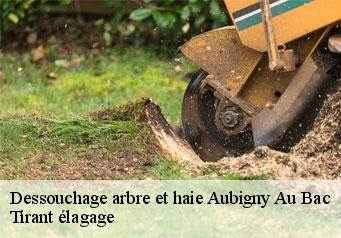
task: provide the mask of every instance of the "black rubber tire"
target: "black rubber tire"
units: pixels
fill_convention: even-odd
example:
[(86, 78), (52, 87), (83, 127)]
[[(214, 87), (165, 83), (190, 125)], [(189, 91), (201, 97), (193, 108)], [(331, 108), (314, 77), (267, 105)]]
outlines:
[(216, 99), (213, 94), (213, 89), (203, 91), (201, 88), (202, 81), (206, 78), (207, 74), (205, 71), (200, 70), (193, 74), (190, 82), (185, 92), (182, 105), (182, 133), (195, 151), (204, 161), (216, 161), (226, 156), (236, 156), (249, 151), (253, 148), (252, 135), (251, 131), (246, 132), (239, 135), (226, 138), (226, 137), (223, 133), (219, 132), (215, 124), (215, 116), (216, 112), (215, 105)]

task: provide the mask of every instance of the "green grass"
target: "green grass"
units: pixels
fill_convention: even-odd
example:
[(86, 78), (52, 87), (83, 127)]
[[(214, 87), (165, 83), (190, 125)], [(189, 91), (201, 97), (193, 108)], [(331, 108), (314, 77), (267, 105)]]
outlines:
[(242, 176), (240, 174), (228, 172), (221, 172), (218, 167), (213, 165), (208, 165), (203, 173), (204, 175), (200, 177), (206, 178), (211, 176), (210, 175), (214, 174), (217, 176), (213, 179), (230, 180), (265, 180), (267, 179), (266, 175), (261, 174), (248, 177)]
[(122, 138), (129, 138), (133, 140), (138, 137), (141, 131), (132, 121), (97, 121), (80, 117), (76, 119), (65, 120), (33, 118), (21, 118), (0, 120), (0, 163), (11, 162), (20, 167), (24, 159), (39, 155), (45, 156), (47, 161), (56, 161), (60, 159), (72, 159), (81, 157), (92, 150), (96, 150), (100, 148), (104, 148), (109, 151), (111, 147), (116, 148), (114, 143)]
[(21, 137), (26, 138), (30, 135), (36, 139), (43, 137), (51, 139), (57, 139), (64, 142), (80, 143), (95, 142), (102, 138), (110, 138), (112, 140), (118, 139), (125, 136), (132, 137), (136, 137), (139, 133), (139, 128), (131, 121), (110, 121), (94, 120), (83, 117), (79, 117), (77, 118), (60, 120), (56, 119), (44, 119), (36, 118), (38, 119), (27, 118), (0, 120), (0, 125), (2, 138), (7, 138), (14, 135), (13, 131), (21, 132)]
[[(144, 125), (140, 121), (142, 110), (143, 100), (139, 100), (132, 103), (124, 104), (128, 101), (144, 97), (151, 98), (160, 105), (163, 113), (172, 124), (179, 124), (180, 116), (182, 97), (188, 82), (185, 74), (196, 69), (182, 60), (178, 61), (162, 57), (145, 49), (125, 48), (121, 46), (113, 49), (107, 49), (98, 55), (85, 55), (71, 54), (68, 60), (62, 59), (53, 49), (46, 55), (46, 59), (38, 63), (31, 61), (27, 53), (23, 55), (15, 54), (4, 54), (0, 56), (0, 179), (17, 178), (26, 178), (25, 167), (40, 164), (47, 165), (51, 167), (63, 161), (69, 161), (82, 162), (86, 158), (97, 161), (109, 160), (119, 157), (137, 158), (145, 160), (142, 170), (149, 176), (160, 179), (209, 178), (213, 174), (217, 174), (217, 179), (246, 179), (238, 175), (226, 173), (222, 175), (217, 168), (213, 166), (207, 168), (203, 175), (186, 175), (186, 166), (180, 166), (178, 162), (165, 159), (159, 152), (148, 149), (153, 142)], [(70, 68), (62, 65), (76, 59), (80, 60), (81, 64)], [(54, 82), (46, 76), (50, 71), (58, 76), (58, 80)], [(83, 177), (87, 179), (97, 179), (95, 171), (90, 172)], [(111, 179), (126, 179), (131, 177), (125, 177), (120, 174), (113, 174)], [(175, 66), (181, 66), (182, 72), (175, 72)], [(43, 157), (38, 162), (29, 160), (37, 157)], [(117, 167), (124, 170), (125, 161)], [(263, 179), (261, 175), (248, 179)]]
[(154, 159), (154, 165), (152, 169), (154, 174), (158, 177), (158, 178), (166, 180), (175, 180), (184, 179), (184, 175), (180, 171), (185, 168), (176, 161), (174, 160), (169, 160), (160, 156)]
[[(131, 154), (130, 157), (144, 158), (149, 156), (146, 143), (151, 143), (146, 131), (142, 125), (137, 125), (138, 116), (142, 111), (134, 104), (98, 112), (98, 119), (92, 120), (85, 116), (87, 113), (123, 104), (128, 101), (143, 97), (152, 99), (161, 106), (162, 112), (171, 123), (178, 124), (180, 120), (181, 103), (183, 94), (188, 82), (185, 74), (195, 69), (182, 60), (178, 61), (158, 55), (145, 49), (127, 48), (120, 46), (113, 49), (106, 49), (97, 55), (72, 53), (67, 58), (63, 58), (57, 51), (58, 47), (52, 45), (49, 52), (41, 62), (32, 62), (29, 53), (19, 54), (1, 54), (0, 59), (0, 171), (6, 170), (2, 178), (26, 178), (23, 169), (31, 163), (30, 159), (38, 157), (44, 157), (42, 164), (54, 165), (66, 160), (79, 161), (85, 158), (104, 159)], [(154, 164), (145, 166), (147, 171), (152, 172), (156, 178), (167, 178), (171, 176), (164, 173), (162, 167), (170, 167), (164, 159), (154, 168)], [(53, 72), (58, 78), (55, 82), (47, 76), (49, 72)], [(65, 67), (65, 64), (79, 60), (79, 64), (72, 67)], [(175, 66), (181, 66), (183, 71), (179, 73), (175, 71)], [(90, 173), (84, 178), (95, 179), (95, 175)]]
[[(52, 119), (48, 119), (36, 117), (22, 117), (24, 118), (4, 119), (0, 120), (0, 165), (7, 171), (0, 176), (1, 179), (22, 179), (28, 177), (25, 173), (25, 168), (30, 166), (34, 163), (45, 166), (53, 166), (64, 161), (71, 160), (77, 163), (86, 158), (93, 160), (112, 160), (114, 155), (118, 153), (125, 156), (129, 153), (139, 153), (139, 158), (144, 157), (149, 161), (142, 169), (149, 176), (159, 179), (179, 179), (184, 178), (181, 172), (182, 167), (175, 161), (166, 160), (157, 150), (154, 154), (149, 154), (145, 147), (144, 143), (151, 143), (148, 132), (144, 126), (131, 120), (103, 120), (99, 118), (83, 117), (79, 117), (66, 120)], [(82, 178), (92, 180), (97, 179), (96, 175), (91, 172)], [(43, 157), (41, 161), (31, 161), (30, 158)], [(125, 179), (130, 177), (114, 176), (111, 179)], [(49, 174), (49, 178), (54, 178), (53, 172)], [(123, 165), (118, 165), (118, 169), (124, 169)], [(113, 114), (113, 117), (121, 116)]]
[[(119, 153), (124, 156), (130, 153), (139, 153), (138, 158), (148, 158), (146, 163), (143, 168), (139, 168), (149, 177), (160, 179), (172, 180), (183, 179), (220, 179), (237, 180), (250, 179), (254, 180), (267, 178), (263, 175), (248, 177), (244, 177), (237, 174), (227, 172), (221, 173), (219, 168), (213, 165), (208, 166), (200, 175), (189, 173), (185, 165), (181, 165), (175, 160), (171, 160), (165, 159), (157, 150), (152, 153), (146, 149), (146, 144), (152, 144), (152, 138), (144, 124), (137, 121), (133, 118), (127, 119), (131, 116), (138, 116), (137, 112), (141, 102), (137, 102), (116, 108), (97, 112), (87, 117), (79, 117), (68, 119), (49, 119), (38, 117), (27, 117), (7, 119), (0, 119), (0, 165), (5, 168), (6, 172), (0, 176), (1, 179), (26, 178), (25, 167), (33, 165), (29, 163), (36, 163), (52, 167), (64, 161), (69, 160), (79, 162), (85, 158), (98, 161), (109, 160), (114, 159), (115, 154)], [(98, 178), (91, 171), (82, 178), (90, 180)], [(110, 178), (115, 179), (140, 178), (138, 177), (114, 176)], [(40, 161), (31, 161), (30, 158), (39, 157), (44, 158)], [(49, 178), (54, 178), (53, 172), (49, 174)], [(117, 169), (124, 169), (120, 163)], [(126, 158), (128, 162), (131, 158), (130, 155)]]
[[(183, 76), (194, 68), (183, 62), (176, 62), (171, 59), (161, 57), (146, 50), (128, 49), (116, 48), (118, 49), (108, 49), (99, 55), (80, 56), (76, 54), (70, 55), (71, 59), (82, 59), (79, 67), (68, 68), (62, 67), (57, 56), (52, 56), (40, 63), (32, 62), (29, 58), (22, 55), (11, 55), (7, 54), (0, 57), (0, 69), (5, 77), (0, 83), (0, 118), (8, 117), (19, 114), (24, 115), (31, 113), (37, 113), (45, 116), (61, 118), (66, 118), (72, 115), (79, 115), (86, 112), (94, 111), (107, 106), (115, 106), (140, 97), (150, 97), (159, 104), (167, 118), (173, 123), (179, 123), (182, 97), (188, 80)], [(53, 84), (47, 76), (48, 72), (53, 72), (58, 75), (59, 80), (57, 84)], [(176, 65), (181, 65), (183, 72), (178, 74), (174, 69)]]

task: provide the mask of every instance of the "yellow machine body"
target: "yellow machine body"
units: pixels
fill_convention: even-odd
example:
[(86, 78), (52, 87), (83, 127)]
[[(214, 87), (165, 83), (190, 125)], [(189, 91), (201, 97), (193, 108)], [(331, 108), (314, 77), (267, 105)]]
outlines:
[[(271, 8), (275, 30), (277, 40), (279, 44), (283, 45), (310, 33), (340, 20), (341, 18), (341, 0), (270, 0)], [(265, 52), (267, 48), (265, 36), (260, 37), (260, 34), (264, 35), (264, 27), (262, 23), (262, 15), (259, 3), (259, 0), (225, 0), (225, 3), (240, 37), (241, 41), (244, 45), (261, 52)]]
[[(263, 108), (270, 103), (275, 104), (278, 100), (277, 94), (283, 94), (289, 84), (300, 69), (290, 72), (275, 72), (267, 69), (268, 65), (268, 58), (264, 52), (268, 51), (259, 0), (224, 0), (235, 25), (234, 27), (226, 27), (207, 32), (194, 38), (181, 47), (181, 51), (186, 57), (213, 77), (205, 81), (250, 114), (258, 109)], [(301, 64), (312, 54), (324, 38), (328, 36), (331, 26), (339, 24), (341, 17), (341, 0), (270, 0), (276, 37), (280, 46), (285, 44), (288, 49), (293, 49)]]

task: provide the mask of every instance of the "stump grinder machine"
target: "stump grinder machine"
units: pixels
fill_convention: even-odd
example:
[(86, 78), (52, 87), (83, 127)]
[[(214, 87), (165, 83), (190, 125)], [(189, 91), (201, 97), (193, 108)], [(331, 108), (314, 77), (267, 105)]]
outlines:
[[(341, 63), (341, 0), (225, 0), (225, 4), (232, 19), (234, 25), (207, 32), (194, 38), (181, 47), (182, 54), (202, 69), (193, 74), (184, 96), (182, 108), (182, 133), (200, 157), (206, 161), (215, 161), (225, 156), (236, 156), (249, 151), (256, 147), (267, 146), (274, 148), (281, 146), (285, 137), (294, 132), (295, 128), (300, 126), (299, 122), (308, 108), (312, 108), (312, 103), (318, 97), (321, 87), (331, 81), (330, 71)], [(340, 72), (340, 67), (335, 70)]]

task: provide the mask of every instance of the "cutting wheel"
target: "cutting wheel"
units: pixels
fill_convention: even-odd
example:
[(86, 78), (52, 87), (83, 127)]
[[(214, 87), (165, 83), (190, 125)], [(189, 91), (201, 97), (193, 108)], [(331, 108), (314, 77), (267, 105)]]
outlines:
[[(225, 156), (236, 156), (251, 150), (253, 147), (252, 132), (250, 127), (248, 127), (241, 133), (234, 135), (226, 136), (227, 132), (240, 124), (244, 116), (243, 113), (234, 108), (230, 103), (221, 103), (221, 98), (215, 96), (215, 90), (203, 83), (208, 74), (201, 70), (200, 70), (193, 75), (185, 93), (182, 106), (182, 128), (184, 136), (189, 142), (193, 148), (200, 156), (204, 161), (215, 161)], [(222, 104), (227, 105), (223, 108), (220, 108)]]
[[(227, 99), (223, 97), (214, 89), (205, 82), (209, 75), (205, 72), (199, 69), (192, 77), (184, 96), (182, 108), (182, 131), (184, 136), (195, 151), (205, 161), (217, 161), (223, 157), (232, 156), (237, 156), (252, 151), (255, 146), (251, 122), (252, 120), (238, 107)], [(319, 83), (325, 82), (325, 87), (319, 90), (313, 88), (308, 84), (309, 89), (307, 94), (311, 99), (300, 99), (310, 103), (306, 105), (306, 109), (302, 111), (305, 116), (296, 121), (295, 125), (289, 128), (281, 140), (271, 146), (272, 148), (286, 151), (293, 145), (306, 133), (314, 119), (325, 97), (327, 91), (331, 88), (335, 88), (338, 81), (331, 78), (338, 78), (333, 69), (339, 72), (339, 64), (337, 64), (328, 72), (335, 77), (324, 76), (324, 80)], [(300, 101), (296, 101), (296, 105), (290, 108), (290, 112), (295, 112), (297, 105), (301, 105)], [(265, 117), (266, 125), (271, 125), (271, 119)], [(316, 85), (313, 79), (309, 81)], [(323, 60), (324, 65), (328, 60)], [(283, 97), (286, 101), (289, 97)], [(279, 115), (280, 119), (285, 117)], [(271, 117), (276, 118), (277, 114)], [(281, 122), (279, 118), (275, 120)], [(320, 69), (325, 67), (320, 66)]]

